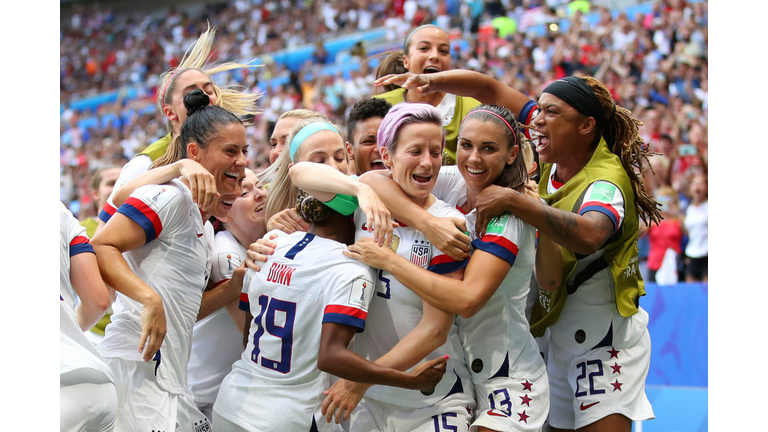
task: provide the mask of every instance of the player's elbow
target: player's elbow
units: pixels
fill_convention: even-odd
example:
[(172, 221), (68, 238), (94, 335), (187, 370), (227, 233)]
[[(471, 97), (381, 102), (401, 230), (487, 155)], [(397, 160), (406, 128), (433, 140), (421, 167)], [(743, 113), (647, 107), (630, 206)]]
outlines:
[(318, 354), (317, 364), (317, 368), (322, 371), (330, 374), (338, 376), (336, 372), (339, 362), (334, 353), (335, 349), (321, 345)]

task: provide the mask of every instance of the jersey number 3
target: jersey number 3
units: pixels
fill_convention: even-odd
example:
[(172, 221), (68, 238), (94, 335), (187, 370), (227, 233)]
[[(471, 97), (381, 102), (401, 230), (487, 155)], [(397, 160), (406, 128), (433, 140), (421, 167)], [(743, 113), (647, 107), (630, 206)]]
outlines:
[[(262, 295), (258, 298), (258, 303), (261, 309), (258, 315), (254, 319), (257, 328), (253, 336), (254, 349), (251, 354), (251, 360), (263, 367), (285, 374), (290, 373), (293, 339), (293, 332), (296, 310), (296, 303), (288, 302)], [(266, 330), (273, 337), (280, 339), (280, 357), (278, 361), (265, 357), (261, 352), (260, 341)], [(284, 317), (282, 326), (277, 324), (276, 319), (278, 312)]]

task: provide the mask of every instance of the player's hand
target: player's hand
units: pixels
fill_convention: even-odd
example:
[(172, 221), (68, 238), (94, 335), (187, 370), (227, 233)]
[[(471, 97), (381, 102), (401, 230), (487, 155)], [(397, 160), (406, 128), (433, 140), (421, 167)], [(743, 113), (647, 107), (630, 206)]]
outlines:
[(374, 81), (374, 86), (378, 87), (393, 84), (397, 85), (405, 89), (412, 89), (423, 95), (430, 93), (431, 80), (428, 74), (416, 74), (409, 72), (402, 74), (391, 74), (381, 77)]
[(322, 392), (326, 397), (322, 404), (322, 409), (321, 413), (326, 416), (327, 423), (331, 423), (335, 415), (335, 423), (338, 424), (343, 420), (349, 420), (352, 412), (358, 405), (367, 390), (372, 385), (358, 383), (341, 379), (336, 382), (330, 388)]
[(413, 386), (408, 388), (415, 390), (430, 390), (435, 388), (442, 378), (446, 371), (447, 363), (449, 356), (445, 355), (418, 365), (411, 373), (414, 377)]
[(277, 244), (273, 240), (278, 236), (275, 234), (271, 234), (269, 239), (262, 238), (251, 244), (246, 252), (245, 264), (248, 268), (257, 272), (260, 271), (261, 267), (259, 263), (266, 263), (268, 259), (268, 256), (273, 254)]
[(247, 267), (245, 261), (238, 267), (234, 269), (228, 283), (222, 285), (226, 285), (226, 296), (229, 302), (239, 299), (242, 291), (244, 277)]
[(366, 214), (366, 224), (369, 232), (373, 231), (374, 235), (373, 239), (379, 246), (383, 246), (386, 240), (388, 246), (391, 246), (393, 228), (399, 225), (392, 220), (390, 212), (372, 189), (366, 185), (361, 190), (357, 195), (360, 209)]
[(180, 176), (184, 177), (189, 183), (193, 200), (202, 211), (207, 211), (214, 201), (217, 195), (216, 182), (214, 176), (199, 163), (190, 159), (181, 159), (179, 162), (179, 167), (178, 171)]
[(460, 261), (466, 259), (470, 250), (470, 238), (466, 233), (467, 229), (465, 220), (459, 218), (443, 217), (434, 217), (430, 223), (425, 225), (424, 233), (427, 237), (431, 244), (454, 260)]
[(160, 348), (167, 330), (163, 304), (159, 295), (156, 294), (152, 296), (151, 300), (143, 304), (141, 315), (141, 323), (142, 333), (137, 351), (142, 354), (144, 362), (149, 362)]
[(475, 229), (477, 237), (481, 237), (485, 235), (486, 227), (490, 220), (506, 212), (505, 203), (505, 198), (512, 194), (519, 194), (519, 192), (506, 188), (495, 185), (492, 185), (485, 188), (478, 196), (476, 202), (476, 207), (477, 219)]
[(270, 231), (274, 229), (278, 229), (288, 234), (291, 234), (297, 231), (307, 232), (310, 228), (309, 224), (301, 218), (293, 208), (279, 212), (270, 218), (267, 224), (267, 230)]
[(343, 251), (344, 255), (359, 261), (371, 267), (379, 269), (384, 269), (389, 261), (396, 255), (389, 247), (385, 247), (379, 246), (371, 237), (364, 237), (359, 239), (356, 243), (347, 247), (348, 251)]
[(538, 192), (538, 183), (533, 180), (528, 179), (525, 185), (524, 193), (525, 195), (538, 201), (542, 201)]

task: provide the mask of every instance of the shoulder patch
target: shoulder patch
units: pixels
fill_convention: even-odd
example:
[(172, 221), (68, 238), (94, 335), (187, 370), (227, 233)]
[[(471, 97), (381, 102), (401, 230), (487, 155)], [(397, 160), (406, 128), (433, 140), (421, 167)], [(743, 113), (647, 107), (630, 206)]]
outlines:
[(375, 288), (374, 283), (363, 278), (356, 278), (351, 282), (349, 304), (357, 306), (367, 311), (369, 305)]
[(503, 234), (505, 227), (510, 215), (509, 213), (505, 213), (492, 219), (488, 224), (486, 228), (486, 233)]
[(610, 183), (604, 182), (600, 182), (593, 185), (589, 196), (586, 201), (612, 201), (617, 190), (616, 186)]
[(158, 214), (171, 200), (177, 196), (176, 190), (165, 185), (158, 185), (150, 188), (141, 195), (140, 199), (144, 202)]
[(237, 253), (231, 252), (226, 252), (218, 254), (218, 260), (219, 270), (222, 275), (231, 275), (235, 268), (237, 268), (242, 264), (242, 259)]

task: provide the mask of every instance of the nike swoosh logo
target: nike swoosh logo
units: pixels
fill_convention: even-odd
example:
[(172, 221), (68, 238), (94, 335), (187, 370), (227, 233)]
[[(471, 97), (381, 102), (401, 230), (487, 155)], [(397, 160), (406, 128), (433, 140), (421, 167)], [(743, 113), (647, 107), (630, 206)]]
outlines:
[(493, 410), (489, 410), (487, 413), (487, 414), (492, 416), (507, 417), (505, 415), (493, 412)]
[(199, 238), (203, 236), (204, 234), (205, 233), (200, 233), (198, 234), (197, 235), (198, 239)]
[(596, 402), (594, 402), (585, 406), (583, 402), (581, 403), (580, 408), (582, 411), (587, 409), (601, 402), (598, 401)]

